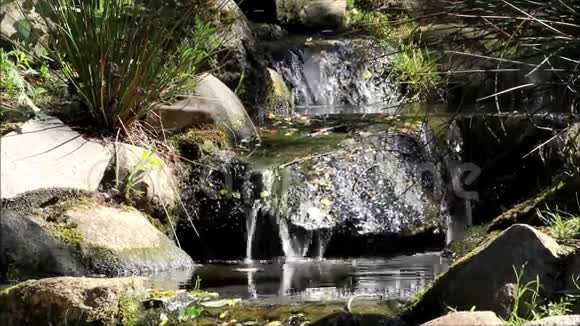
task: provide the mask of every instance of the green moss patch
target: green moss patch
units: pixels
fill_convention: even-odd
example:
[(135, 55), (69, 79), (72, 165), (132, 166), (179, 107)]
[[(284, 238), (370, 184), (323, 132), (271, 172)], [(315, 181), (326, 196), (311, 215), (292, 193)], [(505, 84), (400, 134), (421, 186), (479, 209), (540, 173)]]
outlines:
[(203, 156), (211, 154), (220, 149), (228, 148), (228, 137), (227, 133), (223, 128), (215, 126), (211, 127), (208, 127), (196, 129), (192, 129), (184, 133), (173, 136), (170, 141), (180, 153), (184, 157), (191, 160), (196, 160), (202, 158)]

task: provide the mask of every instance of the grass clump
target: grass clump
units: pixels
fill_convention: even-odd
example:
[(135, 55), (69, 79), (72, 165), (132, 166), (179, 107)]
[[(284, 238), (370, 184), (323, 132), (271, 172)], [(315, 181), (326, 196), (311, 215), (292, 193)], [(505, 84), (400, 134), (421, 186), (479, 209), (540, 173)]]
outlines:
[(547, 210), (543, 212), (537, 209), (538, 216), (548, 228), (548, 233), (552, 236), (559, 240), (567, 240), (580, 238), (580, 218), (568, 213), (556, 209), (555, 211)]
[(399, 48), (399, 54), (393, 58), (393, 68), (401, 76), (401, 82), (406, 85), (406, 93), (412, 97), (423, 99), (428, 97), (441, 85), (443, 81), (438, 71), (437, 58), (427, 49), (411, 43), (406, 44), (402, 43)]
[(187, 6), (178, 1), (149, 0), (143, 1), (103, 0), (39, 0), (37, 6), (48, 28), (48, 34), (54, 38), (55, 42), (43, 45), (49, 55), (62, 69), (63, 75), (74, 87), (87, 111), (99, 125), (113, 129), (130, 125), (147, 114), (159, 102), (170, 100), (192, 85), (192, 76), (200, 72), (200, 67), (219, 45), (216, 29), (196, 16), (196, 6)]

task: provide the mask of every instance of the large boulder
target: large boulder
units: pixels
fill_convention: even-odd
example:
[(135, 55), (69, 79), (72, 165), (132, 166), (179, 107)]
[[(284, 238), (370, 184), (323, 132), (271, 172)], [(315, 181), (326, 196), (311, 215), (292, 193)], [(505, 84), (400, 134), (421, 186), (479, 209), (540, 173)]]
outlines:
[(134, 201), (141, 208), (147, 209), (149, 211), (157, 209), (161, 211), (174, 208), (178, 199), (177, 186), (177, 181), (172, 167), (165, 162), (155, 151), (124, 143), (113, 143), (115, 153), (110, 162), (107, 173), (103, 181), (108, 186), (113, 187), (125, 200)]
[(92, 191), (96, 190), (100, 183), (111, 157), (110, 151), (104, 146), (94, 141), (86, 139), (80, 134), (64, 124), (56, 118), (50, 118), (43, 120), (31, 120), (23, 124), (18, 131), (10, 133), (0, 138), (1, 161), (0, 174), (1, 181), (0, 190), (2, 198), (11, 198), (23, 193), (44, 188), (69, 188)]
[(0, 324), (17, 326), (22, 325), (115, 325), (124, 324), (123, 321), (128, 322), (135, 312), (132, 305), (132, 300), (138, 300), (146, 294), (143, 279), (134, 277), (109, 279), (101, 278), (84, 278), (60, 277), (37, 280), (31, 280), (17, 285), (0, 292)]
[(150, 223), (145, 215), (133, 208), (124, 206), (108, 206), (96, 203), (94, 199), (88, 195), (77, 195), (67, 199), (67, 193), (56, 192), (41, 201), (39, 205), (33, 203), (35, 195), (29, 194), (12, 201), (4, 201), (0, 219), (2, 240), (0, 251), (1, 268), (3, 279), (25, 279), (33, 277), (40, 277), (69, 275), (74, 276), (90, 274), (120, 275), (130, 273), (143, 273), (192, 267), (193, 263), (190, 257)]
[(490, 311), (462, 311), (458, 312), (454, 312), (430, 321), (421, 325), (426, 326), (463, 326), (467, 325), (474, 326), (499, 326), (505, 324), (494, 312)]
[(195, 92), (195, 95), (186, 97), (171, 105), (158, 105), (150, 116), (149, 120), (152, 125), (161, 127), (171, 130), (181, 130), (205, 123), (214, 123), (219, 125), (223, 125), (231, 132), (235, 142), (239, 142), (243, 140), (249, 140), (257, 136), (256, 130), (242, 103), (235, 93), (231, 91), (228, 87), (213, 75), (207, 74), (200, 79)]
[(347, 0), (276, 0), (276, 10), (278, 21), (285, 25), (293, 25), (308, 29), (329, 29), (342, 27), (345, 22), (347, 4)]
[[(441, 314), (448, 306), (461, 310), (469, 310), (475, 307), (480, 310), (491, 310), (501, 317), (506, 318), (512, 309), (516, 284), (516, 273), (520, 273), (520, 285), (526, 284), (531, 281), (538, 279), (542, 286), (540, 296), (558, 290), (559, 284), (557, 277), (560, 273), (559, 253), (561, 249), (555, 240), (527, 225), (516, 224), (503, 232), (495, 239), (475, 252), (459, 261), (446, 273), (436, 280), (432, 287), (425, 292), (414, 306), (408, 315), (408, 320), (414, 323), (429, 320)], [(529, 293), (520, 299), (519, 306), (525, 308), (530, 299)], [(521, 310), (521, 314), (530, 313)]]

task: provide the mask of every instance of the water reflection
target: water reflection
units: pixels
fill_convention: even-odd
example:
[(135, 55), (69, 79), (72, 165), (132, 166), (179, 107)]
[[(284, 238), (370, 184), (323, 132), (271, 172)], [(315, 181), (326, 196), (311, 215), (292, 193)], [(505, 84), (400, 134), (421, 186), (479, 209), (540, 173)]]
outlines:
[[(195, 277), (199, 276), (202, 280), (202, 286), (205, 290), (218, 292), (227, 297), (238, 297), (278, 303), (295, 302), (336, 301), (346, 300), (353, 295), (365, 295), (390, 299), (406, 299), (422, 289), (439, 274), (447, 270), (448, 263), (437, 254), (421, 254), (412, 256), (403, 256), (390, 259), (371, 259), (325, 260), (309, 259), (289, 261), (255, 261), (247, 263), (236, 262), (204, 265), (194, 271)], [(181, 286), (188, 287), (190, 282)]]

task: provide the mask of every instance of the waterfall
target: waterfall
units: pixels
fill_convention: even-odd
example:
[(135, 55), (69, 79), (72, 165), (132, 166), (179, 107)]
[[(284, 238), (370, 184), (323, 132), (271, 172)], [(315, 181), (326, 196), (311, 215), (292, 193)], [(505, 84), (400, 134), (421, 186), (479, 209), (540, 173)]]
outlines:
[(247, 237), (246, 244), (246, 257), (245, 262), (251, 262), (252, 260), (253, 240), (255, 235), (257, 220), (258, 213), (261, 207), (260, 201), (256, 201), (252, 207), (247, 215), (246, 222)]
[(274, 69), (282, 75), (291, 90), (297, 112), (304, 114), (340, 113), (373, 113), (384, 112), (384, 108), (399, 103), (398, 84), (389, 76), (390, 68), (390, 58), (384, 54), (385, 49), (367, 40), (337, 41), (319, 40), (301, 48), (290, 49), (281, 57), (271, 59)]

